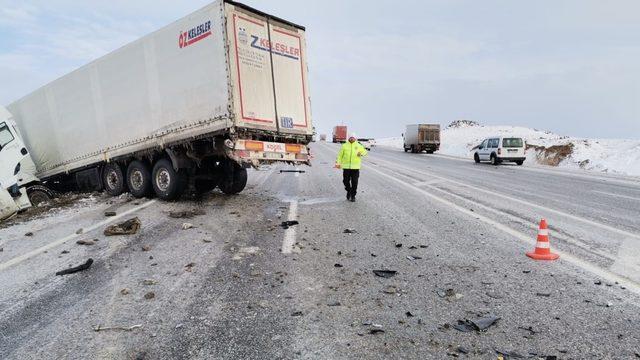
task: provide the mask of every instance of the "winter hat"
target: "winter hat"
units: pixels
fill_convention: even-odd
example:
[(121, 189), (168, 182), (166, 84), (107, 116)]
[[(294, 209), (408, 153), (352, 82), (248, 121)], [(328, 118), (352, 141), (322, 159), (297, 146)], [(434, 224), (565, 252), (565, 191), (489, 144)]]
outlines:
[(352, 132), (349, 134), (349, 138), (352, 138), (357, 139), (357, 136), (355, 132)]

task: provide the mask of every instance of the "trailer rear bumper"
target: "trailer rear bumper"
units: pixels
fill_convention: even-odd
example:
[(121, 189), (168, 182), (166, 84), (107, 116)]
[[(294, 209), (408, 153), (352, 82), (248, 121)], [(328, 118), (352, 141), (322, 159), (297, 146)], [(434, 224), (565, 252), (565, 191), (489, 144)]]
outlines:
[(311, 155), (307, 146), (300, 144), (282, 143), (251, 140), (236, 140), (229, 155), (238, 162), (248, 162), (257, 165), (261, 163), (274, 162), (280, 161), (304, 164), (310, 164)]

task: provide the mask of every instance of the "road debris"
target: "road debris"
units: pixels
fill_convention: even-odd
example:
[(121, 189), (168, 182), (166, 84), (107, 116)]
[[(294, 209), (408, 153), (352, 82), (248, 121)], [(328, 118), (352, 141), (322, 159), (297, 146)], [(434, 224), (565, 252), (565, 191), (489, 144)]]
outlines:
[(414, 256), (408, 255), (410, 256), (406, 256), (407, 259), (412, 261), (417, 260), (419, 260), (423, 258), (418, 256)]
[(84, 245), (88, 246), (95, 245), (96, 241), (97, 240), (79, 240), (75, 242), (79, 245)]
[(141, 251), (147, 252), (151, 250), (153, 248), (150, 245), (146, 244), (144, 245), (142, 245), (141, 249), (143, 250)]
[(133, 218), (119, 224), (115, 224), (108, 227), (103, 231), (105, 236), (130, 235), (137, 233), (140, 228), (141, 224), (140, 220), (136, 217)]
[(338, 263), (335, 263), (334, 266), (336, 268), (341, 268), (344, 266)]
[(487, 316), (475, 320), (471, 320), (467, 319), (463, 320), (458, 320), (457, 324), (452, 326), (457, 330), (463, 332), (482, 331), (486, 331), (490, 327), (496, 323), (500, 318), (493, 316)]
[(120, 294), (122, 295), (126, 295), (130, 294), (131, 290), (128, 288), (124, 288), (120, 290)]
[(436, 293), (437, 293), (439, 297), (444, 298), (449, 301), (458, 300), (462, 298), (463, 296), (462, 294), (456, 293), (454, 289), (450, 288), (449, 288), (445, 290), (437, 290)]
[(142, 284), (148, 286), (152, 285), (156, 285), (157, 283), (158, 282), (152, 279), (147, 279), (143, 280)]
[(112, 217), (117, 215), (118, 214), (114, 211), (106, 211), (104, 214), (105, 217)]
[(537, 291), (536, 296), (543, 297), (550, 297), (551, 295), (551, 293), (546, 293), (538, 292)]
[(196, 264), (193, 262), (186, 264), (185, 267), (185, 271), (190, 272), (191, 272), (193, 268)]
[(183, 231), (184, 230), (187, 230), (192, 228), (195, 226), (191, 223), (183, 223), (181, 227)]
[(384, 293), (391, 294), (396, 294), (397, 292), (397, 288), (394, 286), (387, 286), (383, 291)]
[(340, 306), (341, 306), (341, 303), (337, 301), (335, 301), (327, 303), (327, 306), (331, 307)]
[(348, 228), (343, 230), (343, 233), (347, 234), (351, 234), (356, 233), (358, 232), (354, 229), (353, 229)]
[(298, 221), (294, 220), (291, 220), (287, 221), (283, 221), (280, 226), (284, 229), (288, 229), (291, 226), (298, 225), (299, 223)]
[(174, 211), (170, 211), (168, 214), (169, 217), (174, 218), (190, 219), (196, 216), (205, 215), (205, 211), (204, 211), (200, 209), (190, 209), (192, 210)]
[(142, 324), (138, 324), (138, 325), (129, 326), (129, 327), (124, 326), (120, 326), (102, 327), (101, 325), (97, 325), (92, 329), (97, 332), (108, 330), (116, 330), (131, 331), (140, 328), (142, 328)]
[(301, 311), (296, 311), (292, 313), (291, 316), (295, 317), (302, 316), (303, 314), (303, 312)]
[(408, 311), (404, 313), (406, 314), (405, 315), (408, 317), (414, 317), (415, 315), (409, 311)]
[(145, 299), (149, 300), (155, 298), (155, 293), (153, 292), (148, 292), (144, 295), (144, 299)]
[(34, 235), (33, 232), (28, 232), (23, 235), (26, 237), (30, 237)]
[(377, 334), (384, 333), (386, 332), (382, 329), (379, 328), (369, 329), (369, 334), (375, 334), (373, 335)]
[(376, 276), (386, 278), (390, 278), (396, 275), (397, 273), (397, 271), (391, 270), (373, 270), (373, 272)]
[(89, 269), (93, 263), (93, 259), (89, 258), (85, 263), (75, 267), (73, 267), (63, 270), (56, 272), (56, 275), (61, 275), (59, 276), (71, 274)]
[(64, 250), (60, 253), (63, 254), (68, 254), (71, 253), (67, 250)]
[(83, 233), (83, 229), (81, 228), (77, 230), (76, 230), (75, 234), (79, 234), (78, 235)]
[(402, 243), (398, 243), (396, 244), (395, 245), (396, 248), (400, 248), (404, 245)]

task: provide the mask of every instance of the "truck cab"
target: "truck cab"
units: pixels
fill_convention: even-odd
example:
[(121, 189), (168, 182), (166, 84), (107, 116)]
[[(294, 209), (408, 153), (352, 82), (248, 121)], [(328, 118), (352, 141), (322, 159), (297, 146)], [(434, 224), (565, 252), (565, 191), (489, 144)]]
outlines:
[(0, 220), (7, 218), (19, 211), (30, 207), (31, 203), (28, 197), (25, 185), (38, 180), (35, 177), (35, 166), (26, 148), (15, 123), (11, 115), (4, 107), (0, 107)]

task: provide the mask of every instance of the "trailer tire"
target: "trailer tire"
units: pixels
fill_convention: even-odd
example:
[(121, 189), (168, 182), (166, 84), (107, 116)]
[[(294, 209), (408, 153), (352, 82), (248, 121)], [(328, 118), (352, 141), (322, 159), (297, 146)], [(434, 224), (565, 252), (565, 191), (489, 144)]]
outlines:
[(49, 201), (56, 195), (53, 191), (46, 187), (42, 185), (35, 185), (27, 187), (27, 195), (32, 206), (36, 207), (41, 204)]
[(218, 186), (222, 192), (228, 195), (238, 194), (244, 189), (247, 183), (248, 177), (247, 170), (235, 164), (234, 163), (233, 178), (231, 182), (227, 181), (227, 179), (223, 179)]
[(157, 161), (153, 167), (152, 176), (152, 186), (157, 197), (163, 200), (174, 200), (180, 197), (186, 188), (187, 184), (187, 178), (184, 172), (174, 170), (172, 162), (168, 159), (164, 158)]
[(138, 160), (134, 160), (128, 165), (127, 172), (127, 185), (131, 194), (137, 198), (149, 197), (153, 192), (151, 172), (148, 165), (144, 162)]
[(122, 168), (119, 164), (111, 162), (105, 165), (102, 170), (102, 177), (103, 187), (108, 194), (112, 196), (117, 196), (127, 191), (126, 182), (125, 176)]

